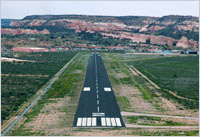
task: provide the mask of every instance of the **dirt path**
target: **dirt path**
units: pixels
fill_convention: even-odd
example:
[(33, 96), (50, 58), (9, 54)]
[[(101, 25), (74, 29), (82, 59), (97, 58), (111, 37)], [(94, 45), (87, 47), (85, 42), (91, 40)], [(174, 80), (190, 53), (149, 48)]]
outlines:
[(150, 83), (157, 89), (160, 89), (160, 87), (156, 84), (143, 74), (139, 71), (133, 66), (131, 64), (131, 68), (135, 70), (134, 71), (140, 75)]
[(195, 120), (199, 120), (199, 118), (194, 117), (190, 117), (178, 116), (164, 115), (150, 114), (142, 113), (128, 112), (121, 112), (121, 115), (124, 116), (150, 116), (154, 117), (169, 118), (173, 118), (188, 119)]
[[(143, 74), (132, 65), (129, 66), (131, 67), (128, 67), (131, 71), (133, 75), (137, 75), (135, 73), (139, 74), (141, 76), (145, 79), (157, 89), (161, 89), (159, 86), (152, 81), (146, 76)], [(192, 99), (191, 99), (180, 96), (179, 96), (172, 91), (168, 90), (164, 90), (166, 91), (170, 94), (180, 99), (193, 101), (197, 101)]]
[(131, 128), (146, 128), (161, 129), (197, 129), (200, 127), (198, 126), (148, 126), (140, 125), (126, 124), (126, 127)]
[(28, 60), (24, 60), (13, 58), (11, 58), (1, 57), (1, 61), (4, 62), (14, 62), (12, 61), (21, 62), (36, 62), (34, 61)]
[(24, 77), (28, 77), (26, 76), (35, 77), (49, 77), (49, 75), (30, 75), (24, 74), (26, 75), (16, 74), (1, 74), (1, 76), (11, 76), (15, 75), (13, 76)]
[(176, 97), (180, 99), (193, 101), (197, 101), (192, 99), (186, 98), (179, 96), (172, 91), (168, 90), (166, 90), (167, 92)]

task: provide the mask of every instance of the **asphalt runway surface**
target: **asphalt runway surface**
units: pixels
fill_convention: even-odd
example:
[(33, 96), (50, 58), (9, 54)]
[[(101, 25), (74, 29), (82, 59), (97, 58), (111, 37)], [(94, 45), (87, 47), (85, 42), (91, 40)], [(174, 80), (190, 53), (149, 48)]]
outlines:
[(90, 58), (89, 57), (84, 84), (80, 97), (78, 106), (73, 125), (75, 127), (105, 127), (103, 128), (109, 127), (113, 127), (117, 128), (121, 127), (125, 127), (125, 125), (121, 116), (119, 107), (118, 105), (110, 82), (102, 59), (100, 55), (100, 54), (91, 53)]

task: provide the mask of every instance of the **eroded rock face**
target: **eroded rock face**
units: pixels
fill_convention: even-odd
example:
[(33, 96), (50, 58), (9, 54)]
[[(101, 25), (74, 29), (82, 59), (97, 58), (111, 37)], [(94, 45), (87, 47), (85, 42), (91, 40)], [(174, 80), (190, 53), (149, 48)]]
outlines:
[(25, 26), (26, 23), (30, 22), (30, 20), (23, 20), (21, 21), (11, 21), (10, 26), (20, 27), (21, 26)]
[(50, 34), (50, 32), (46, 29), (43, 30), (38, 33), (43, 34)]
[(150, 35), (144, 34), (134, 33), (122, 32), (121, 32), (117, 34), (103, 33), (101, 34), (104, 35), (109, 36), (122, 39), (123, 38), (130, 39), (134, 42), (141, 43), (146, 43), (148, 39), (149, 41), (150, 39), (150, 43), (153, 44), (159, 45), (163, 45), (174, 46), (172, 45), (178, 41), (170, 37), (160, 36)]
[(147, 32), (148, 31), (147, 27), (149, 26), (147, 25), (143, 27), (138, 31), (141, 32)]
[(157, 25), (154, 25), (150, 27), (149, 30), (153, 32), (154, 31), (156, 31), (164, 29), (166, 27), (161, 27)]
[(153, 44), (160, 45), (164, 45), (173, 46), (173, 43), (177, 41), (176, 40), (170, 37), (160, 36), (151, 35), (150, 38), (150, 43)]
[(176, 26), (176, 27), (178, 30), (191, 31), (198, 32), (199, 30), (199, 26), (198, 22), (186, 21), (183, 22), (183, 23)]
[(34, 20), (30, 22), (29, 25), (30, 26), (41, 26), (44, 22), (45, 24), (46, 20)]
[(133, 42), (142, 43), (146, 43), (147, 39), (149, 39), (149, 35), (142, 34), (136, 33), (134, 34), (133, 34), (131, 39), (132, 39)]
[(192, 46), (193, 47), (197, 47), (198, 46), (197, 42), (193, 40), (189, 40), (185, 37), (183, 36), (178, 42), (176, 45), (177, 47), (188, 48)]
[(80, 21), (76, 20), (68, 20), (70, 23), (68, 25), (69, 28), (75, 29), (76, 32), (86, 31), (88, 32), (101, 31), (108, 32), (120, 30), (127, 30), (127, 26), (123, 24), (119, 23), (111, 23), (95, 22), (97, 23), (89, 22), (82, 21), (78, 20)]
[(42, 31), (37, 31), (35, 28), (34, 30), (28, 29), (16, 29), (2, 28), (1, 31), (2, 34), (11, 34), (15, 35), (26, 34), (50, 34), (50, 32), (46, 29), (45, 29)]
[[(176, 35), (178, 31), (184, 31), (199, 32), (199, 21), (197, 17), (187, 16), (178, 16), (172, 15), (168, 16), (164, 16), (160, 18), (146, 17), (107, 17), (85, 16), (73, 16), (63, 15), (59, 16), (55, 15), (54, 16), (48, 15), (40, 16), (31, 16), (27, 17), (22, 20), (18, 21), (12, 21), (10, 25), (17, 27), (24, 27), (31, 26), (29, 27), (38, 26), (44, 27), (51, 26), (55, 26), (57, 25), (66, 28), (74, 29), (77, 32), (85, 31), (90, 33), (97, 32), (101, 32), (101, 34), (105, 36), (109, 36), (122, 39), (125, 38), (129, 39), (137, 43), (147, 43), (147, 39), (149, 44), (163, 45), (174, 46), (186, 48), (193, 47), (198, 47), (198, 42), (196, 37), (191, 37), (195, 40), (189, 40), (184, 36), (179, 40), (174, 39), (175, 38), (165, 36), (165, 35), (165, 33), (159, 33), (164, 29), (171, 31), (172, 35)], [(26, 29), (22, 29), (2, 29), (2, 34), (15, 34), (13, 35), (22, 34), (49, 34), (49, 30), (45, 29), (41, 31)], [(151, 32), (153, 32), (156, 31), (160, 34), (164, 35), (164, 36), (159, 36), (151, 35)], [(183, 33), (183, 35), (188, 36)]]

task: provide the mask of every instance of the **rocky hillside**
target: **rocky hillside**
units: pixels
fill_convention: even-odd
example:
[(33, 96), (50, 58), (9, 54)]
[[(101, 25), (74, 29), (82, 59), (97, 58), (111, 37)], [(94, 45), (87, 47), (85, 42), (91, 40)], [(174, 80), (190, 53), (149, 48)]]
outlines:
[[(74, 31), (74, 33), (85, 32), (93, 33), (96, 32), (100, 33), (103, 36), (124, 39), (128, 39), (135, 43), (143, 43), (148, 44), (163, 45), (172, 47), (193, 48), (198, 48), (199, 28), (199, 22), (198, 17), (188, 16), (178, 16), (172, 15), (160, 17), (134, 16), (120, 16), (116, 17), (112, 16), (97, 16), (75, 15), (35, 15), (31, 16), (28, 16), (21, 20), (11, 21), (9, 27), (2, 27), (2, 34), (32, 34), (50, 34), (63, 32), (70, 31)], [(16, 33), (16, 28), (18, 32), (24, 32), (22, 33)]]

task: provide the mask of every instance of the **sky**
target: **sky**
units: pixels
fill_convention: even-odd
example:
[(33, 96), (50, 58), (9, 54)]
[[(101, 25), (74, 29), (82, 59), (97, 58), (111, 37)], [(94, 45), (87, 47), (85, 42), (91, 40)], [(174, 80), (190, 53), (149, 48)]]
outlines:
[(199, 1), (1, 1), (1, 18), (21, 19), (28, 15), (52, 15), (71, 14), (94, 15), (99, 15), (120, 16), (151, 16), (160, 17), (166, 15), (186, 15), (199, 16)]

